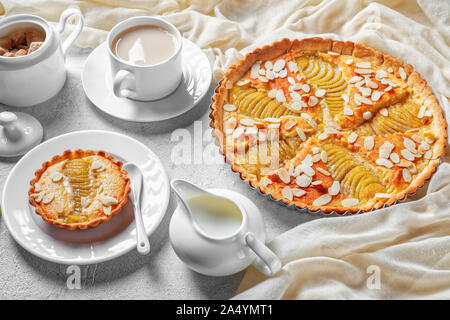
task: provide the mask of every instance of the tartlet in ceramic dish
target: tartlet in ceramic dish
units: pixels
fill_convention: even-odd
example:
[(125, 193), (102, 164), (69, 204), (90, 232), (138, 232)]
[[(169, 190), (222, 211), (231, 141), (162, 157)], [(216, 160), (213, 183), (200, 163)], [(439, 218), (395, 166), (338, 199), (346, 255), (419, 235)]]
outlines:
[(30, 204), (35, 207), (35, 211), (46, 221), (59, 227), (70, 229), (85, 229), (89, 227), (95, 227), (101, 223), (108, 221), (113, 215), (117, 214), (126, 203), (130, 189), (130, 180), (127, 176), (127, 172), (122, 167), (122, 162), (114, 160), (112, 156), (106, 155), (104, 151), (78, 150), (73, 151), (67, 150), (61, 155), (57, 155), (49, 161), (42, 164), (42, 168), (35, 172), (35, 178), (30, 181), (31, 187), (28, 192)]
[(447, 134), (441, 107), (426, 82), (409, 64), (360, 44), (319, 38), (292, 40), (285, 39), (254, 51), (228, 70), (216, 90), (211, 107), (211, 126), (221, 152), (236, 171), (254, 187), (278, 200), (314, 211), (341, 213), (367, 211), (392, 204), (417, 190), (434, 172), (444, 154)]

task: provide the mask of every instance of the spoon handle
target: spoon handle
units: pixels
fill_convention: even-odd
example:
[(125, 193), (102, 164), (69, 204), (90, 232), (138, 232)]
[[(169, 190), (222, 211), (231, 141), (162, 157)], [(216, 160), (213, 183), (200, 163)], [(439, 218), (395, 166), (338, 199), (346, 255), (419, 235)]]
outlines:
[(144, 226), (139, 202), (136, 194), (133, 189), (132, 191), (133, 195), (133, 199), (134, 211), (136, 227), (137, 245), (137, 250), (140, 254), (145, 255), (149, 253), (151, 248), (150, 249), (150, 245)]

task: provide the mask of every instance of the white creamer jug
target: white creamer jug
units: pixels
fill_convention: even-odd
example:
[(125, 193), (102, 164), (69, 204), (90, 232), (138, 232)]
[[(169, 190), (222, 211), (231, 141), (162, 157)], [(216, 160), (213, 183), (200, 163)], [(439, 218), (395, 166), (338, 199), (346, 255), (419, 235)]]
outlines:
[(171, 187), (179, 197), (180, 202), (171, 219), (169, 230), (170, 238), (173, 249), (178, 256), (188, 267), (202, 274), (214, 276), (223, 276), (236, 273), (246, 268), (253, 263), (258, 270), (269, 276), (279, 271), (281, 267), (281, 260), (264, 244), (265, 234), (263, 221), (258, 209), (249, 199), (234, 191), (223, 189), (204, 190), (184, 180), (171, 180)]

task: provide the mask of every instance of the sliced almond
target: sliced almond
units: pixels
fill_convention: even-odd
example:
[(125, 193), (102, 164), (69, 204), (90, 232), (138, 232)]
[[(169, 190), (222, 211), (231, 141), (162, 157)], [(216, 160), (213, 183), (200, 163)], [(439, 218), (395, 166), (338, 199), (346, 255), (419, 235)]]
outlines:
[(225, 111), (233, 112), (234, 111), (237, 109), (235, 105), (231, 104), (225, 104), (223, 108), (224, 108)]
[(282, 59), (280, 59), (276, 61), (273, 65), (273, 70), (274, 72), (278, 72), (282, 70), (285, 66), (286, 65), (286, 61)]
[(347, 82), (351, 83), (355, 83), (361, 81), (363, 78), (359, 76), (354, 76)]
[(313, 154), (319, 154), (317, 153), (321, 152), (321, 148), (317, 147), (312, 147), (311, 150)]
[(302, 189), (297, 188), (293, 188), (291, 189), (294, 196), (296, 197), (300, 197), (306, 194), (306, 191)]
[(427, 107), (425, 106), (421, 106), (421, 108), (420, 108), (417, 116), (419, 119), (423, 118), (427, 109)]
[(388, 109), (386, 108), (382, 108), (380, 111), (381, 114), (386, 117), (388, 116)]
[(406, 182), (410, 182), (412, 177), (411, 178), (411, 174), (410, 171), (406, 168), (405, 167), (402, 171), (402, 174), (403, 178)]
[(373, 91), (371, 96), (371, 100), (374, 101), (378, 101), (381, 97), (383, 94), (383, 92), (379, 91)]
[(403, 67), (399, 67), (398, 71), (400, 76), (402, 80), (406, 80), (407, 75), (406, 74), (405, 69), (404, 71)]
[(322, 151), (320, 155), (320, 157), (323, 163), (327, 163), (328, 159), (327, 153), (326, 151)]
[(355, 132), (352, 132), (348, 137), (348, 143), (351, 143), (352, 144), (357, 140), (358, 136)]
[(288, 186), (287, 186), (282, 189), (282, 196), (286, 199), (290, 200), (291, 202), (293, 199), (293, 193), (290, 187)]
[(38, 192), (42, 191), (42, 189), (39, 183), (36, 182), (34, 185), (34, 189), (37, 193)]
[(118, 200), (113, 197), (101, 194), (99, 195), (97, 195), (97, 199), (105, 206), (110, 206), (118, 203)]
[(39, 192), (41, 193), (35, 193), (31, 195), (35, 198), (35, 202), (40, 203), (42, 200), (44, 195), (43, 192)]
[(348, 116), (352, 116), (353, 114), (353, 110), (347, 107), (346, 106), (343, 110), (344, 115)]
[(331, 186), (332, 187), (328, 188), (328, 193), (333, 196), (336, 195), (340, 192), (340, 185), (339, 181), (334, 181)]
[(103, 212), (107, 215), (111, 215), (111, 206), (104, 206), (103, 208)]
[(404, 159), (405, 157), (405, 159), (410, 161), (414, 161), (415, 159), (414, 155), (407, 149), (403, 149), (402, 151), (401, 149), (401, 154)]
[(63, 177), (63, 175), (59, 172), (53, 172), (50, 177), (53, 182), (57, 182), (61, 180)]
[(363, 118), (366, 120), (368, 120), (372, 118), (372, 113), (369, 111), (363, 113)]
[(359, 200), (355, 198), (347, 198), (343, 200), (342, 199), (341, 204), (345, 207), (353, 207), (358, 205), (359, 204)]
[(312, 182), (312, 178), (309, 176), (305, 174), (300, 174), (302, 175), (297, 176), (296, 180), (296, 184), (299, 186), (304, 188), (309, 186), (311, 183)]
[(356, 67), (355, 72), (359, 74), (364, 74), (364, 75), (368, 74), (372, 74), (373, 72), (373, 70), (369, 69), (357, 68)]
[(304, 132), (298, 127), (296, 127), (296, 131), (301, 140), (304, 141), (306, 140), (306, 136)]
[(324, 182), (321, 180), (317, 180), (315, 181), (314, 181), (310, 184), (313, 185), (320, 185)]
[(290, 175), (288, 171), (284, 168), (280, 168), (278, 171), (278, 175), (282, 181), (282, 182), (286, 184), (290, 183)]
[(403, 137), (403, 143), (406, 148), (410, 151), (412, 152), (416, 152), (416, 146), (415, 142), (409, 139), (410, 138)]
[(367, 137), (366, 137), (364, 141), (364, 145), (365, 149), (370, 151), (371, 150), (373, 149), (374, 145), (374, 138), (373, 136), (369, 136)]
[(356, 67), (361, 68), (371, 68), (371, 66), (370, 62), (358, 62), (357, 64), (356, 62)]
[(47, 194), (43, 196), (42, 202), (45, 204), (49, 204), (54, 198), (54, 194), (50, 193), (51, 194)]
[(272, 180), (266, 177), (265, 176), (262, 180), (262, 186), (267, 187), (267, 185), (274, 183), (272, 181)]
[(303, 84), (302, 86), (302, 90), (306, 93), (310, 92), (310, 86), (307, 84)]
[(382, 166), (386, 167), (387, 168), (391, 168), (393, 167), (393, 163), (389, 160), (384, 158), (379, 158), (376, 160), (376, 164)]
[(320, 167), (317, 167), (316, 170), (322, 174), (326, 176), (330, 176), (330, 173), (324, 169)]
[(389, 158), (392, 162), (397, 164), (398, 163), (400, 162), (400, 158), (398, 154), (394, 152), (390, 154)]
[(292, 73), (296, 73), (298, 72), (298, 68), (297, 64), (293, 61), (289, 61), (288, 63), (288, 67), (289, 69)]
[(332, 200), (332, 196), (328, 194), (325, 194), (316, 199), (313, 203), (314, 206), (322, 206), (327, 204)]
[(322, 132), (318, 137), (319, 140), (326, 140), (328, 138), (328, 134), (326, 132)]
[(425, 160), (426, 158), (427, 160), (432, 158), (432, 150), (428, 150), (430, 151), (425, 152), (424, 156)]
[(319, 101), (319, 99), (315, 96), (310, 96), (308, 100), (308, 105), (312, 107), (317, 105)]
[(320, 98), (324, 96), (326, 94), (326, 90), (322, 89), (319, 89), (315, 92), (315, 96)]

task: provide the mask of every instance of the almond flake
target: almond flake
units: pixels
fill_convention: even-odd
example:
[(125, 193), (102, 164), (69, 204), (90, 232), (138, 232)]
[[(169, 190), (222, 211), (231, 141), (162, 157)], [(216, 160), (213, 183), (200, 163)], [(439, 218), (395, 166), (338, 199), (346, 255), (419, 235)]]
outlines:
[(271, 129), (278, 129), (280, 127), (280, 123), (270, 123), (269, 125), (268, 123), (268, 128)]
[(312, 180), (313, 179), (309, 176), (305, 174), (302, 174), (297, 177), (296, 178), (296, 184), (301, 187), (307, 187), (311, 184)]
[(236, 139), (241, 136), (244, 132), (245, 131), (245, 127), (241, 126), (240, 126), (238, 127), (234, 130), (234, 131), (232, 135), (233, 138)]
[(258, 80), (262, 82), (268, 82), (269, 81), (266, 77), (262, 76), (258, 76)]
[(296, 83), (294, 78), (290, 77), (287, 78), (288, 82), (292, 85), (296, 85), (294, 84)]
[(319, 100), (316, 96), (310, 96), (308, 100), (309, 107), (310, 106), (312, 107), (318, 104)]
[(322, 89), (319, 89), (315, 92), (315, 96), (320, 98), (324, 96), (326, 94), (326, 90)]
[(344, 61), (347, 65), (348, 65), (352, 64), (354, 60), (351, 58), (348, 59)]
[(41, 193), (35, 193), (31, 195), (35, 198), (35, 202), (40, 203), (42, 200), (44, 195), (43, 192), (39, 192)]
[(356, 71), (355, 72), (359, 74), (369, 74), (373, 73), (373, 70), (369, 69), (366, 69), (358, 68), (354, 70)]
[(424, 158), (427, 159), (427, 160), (432, 158), (432, 150), (427, 151), (424, 155)]
[(389, 86), (385, 88), (384, 91), (384, 92), (388, 92), (388, 91), (392, 90), (393, 87), (391, 86)]
[(264, 120), (269, 122), (276, 123), (280, 123), (281, 121), (281, 119), (279, 118), (274, 118), (268, 117), (270, 118), (265, 118)]
[(402, 174), (403, 178), (406, 182), (410, 182), (411, 180), (411, 175), (410, 171), (406, 168), (405, 167), (402, 171)]
[(306, 195), (306, 191), (302, 189), (296, 188), (292, 188), (292, 192), (295, 197), (300, 197), (304, 195), (305, 193)]
[(235, 105), (231, 104), (225, 104), (224, 107), (223, 107), (225, 111), (227, 111), (231, 112), (236, 110), (237, 109)]
[(306, 140), (306, 136), (304, 132), (298, 127), (296, 127), (296, 131), (301, 140), (304, 141)]
[(295, 121), (291, 120), (290, 120), (286, 122), (284, 126), (286, 130), (289, 130), (298, 124)]
[(386, 71), (382, 70), (378, 70), (377, 69), (375, 78), (378, 80), (380, 80), (387, 77), (387, 75)]
[(358, 87), (358, 88), (360, 91), (363, 97), (369, 97), (371, 95), (371, 91), (373, 91), (369, 88), (365, 87)]
[(307, 93), (310, 91), (310, 86), (308, 84), (304, 84), (303, 86), (302, 84), (302, 90)]
[(249, 83), (251, 81), (248, 79), (244, 79), (246, 80), (241, 80), (236, 83), (238, 86), (243, 86)]
[(355, 132), (352, 132), (348, 137), (348, 142), (352, 144), (353, 143), (357, 140), (358, 136)]
[(265, 176), (262, 180), (262, 185), (265, 187), (267, 187), (267, 185), (272, 184), (272, 180), (266, 177)]
[(359, 62), (355, 64), (357, 65), (356, 66), (359, 68), (371, 68), (371, 66), (370, 62)]
[(309, 167), (312, 167), (313, 163), (311, 154), (307, 154), (305, 158), (302, 161), (302, 165)]
[(59, 172), (54, 172), (51, 174), (51, 178), (53, 182), (57, 182), (61, 180), (63, 177), (63, 175)]
[(271, 61), (266, 61), (264, 65), (266, 69), (270, 70), (271, 69), (273, 68), (273, 65)]
[(410, 140), (409, 138), (403, 137), (403, 143), (406, 148), (413, 153), (416, 152), (416, 143), (415, 145), (414, 141)]
[(371, 100), (374, 101), (378, 101), (381, 97), (383, 94), (383, 92), (379, 91), (373, 91), (371, 96)]
[(405, 70), (401, 67), (399, 67), (398, 71), (400, 76), (402, 80), (406, 80), (407, 75), (406, 74)]
[(276, 61), (273, 65), (273, 70), (274, 72), (278, 72), (282, 70), (285, 66), (286, 65), (286, 61), (282, 59), (280, 59)]
[(46, 196), (45, 194), (42, 200), (43, 203), (45, 204), (49, 204), (54, 198), (54, 194), (47, 194)]
[(87, 208), (91, 202), (92, 200), (88, 197), (81, 197), (81, 204), (82, 208)]
[(418, 113), (417, 117), (420, 119), (424, 117), (427, 107), (425, 106), (421, 106), (421, 107)]
[(343, 110), (344, 115), (348, 116), (352, 116), (353, 114), (353, 110), (347, 107), (346, 106)]
[(342, 94), (341, 96), (345, 102), (348, 102), (349, 100), (349, 98), (347, 94)]
[(363, 78), (359, 76), (354, 76), (347, 82), (351, 83), (355, 83), (361, 81)]
[(375, 193), (375, 198), (390, 198), (391, 196), (391, 194), (387, 193)]
[(280, 168), (278, 172), (278, 175), (282, 181), (283, 182), (286, 184), (290, 183), (290, 175), (288, 171), (284, 168)]
[(278, 90), (276, 89), (272, 89), (267, 92), (269, 98), (275, 98), (278, 92)]
[(378, 88), (378, 84), (370, 79), (371, 78), (366, 78), (365, 81), (366, 79), (366, 84), (369, 88), (373, 89), (377, 89)]
[(328, 54), (336, 56), (339, 56), (340, 54), (341, 53), (330, 51), (328, 51)]
[(386, 117), (388, 116), (388, 109), (386, 108), (382, 108), (380, 111), (381, 115), (382, 115)]
[(245, 133), (248, 135), (252, 135), (256, 136), (258, 133), (258, 128), (255, 126), (250, 126), (246, 128)]
[(38, 192), (42, 191), (42, 189), (39, 183), (36, 182), (34, 185), (34, 189), (37, 193)]
[(244, 118), (240, 120), (240, 124), (244, 125), (245, 126), (253, 126), (255, 123), (255, 121), (251, 119), (247, 118)]
[(391, 73), (393, 72), (393, 68), (390, 67), (386, 70)]
[(286, 102), (286, 98), (282, 90), (278, 90), (280, 91), (277, 91), (276, 96), (277, 97), (275, 97), (277, 101), (282, 103), (285, 102)]
[(326, 151), (322, 151), (320, 155), (320, 157), (323, 163), (327, 163), (328, 160), (327, 153)]
[(118, 202), (118, 200), (113, 197), (101, 194), (99, 195), (97, 195), (97, 199), (105, 206), (108, 206), (119, 203)]
[(311, 148), (313, 155), (314, 153), (314, 155), (319, 153), (321, 150), (321, 148), (317, 147), (313, 147)]
[(293, 100), (300, 101), (301, 99), (301, 97), (299, 93), (294, 91), (295, 92), (290, 92), (290, 95)]
[(314, 181), (310, 184), (313, 185), (321, 185), (323, 183), (322, 180), (317, 180), (315, 181)]
[(363, 113), (363, 118), (366, 120), (368, 120), (372, 118), (372, 113), (369, 111)]
[(111, 206), (104, 206), (103, 208), (103, 212), (107, 215), (111, 215)]
[(360, 102), (365, 104), (372, 105), (373, 105), (373, 102), (369, 99), (365, 97), (361, 96), (360, 95), (359, 100)]
[(307, 175), (311, 177), (313, 177), (315, 174), (315, 170), (309, 166), (307, 166), (303, 165), (302, 168), (303, 172)]
[(422, 137), (416, 134), (415, 134), (410, 138), (413, 138), (411, 139), (415, 141), (415, 142), (420, 144), (423, 140)]
[(266, 70), (264, 69), (259, 69), (259, 72), (257, 72), (261, 75), (265, 75), (266, 74)]
[(341, 201), (342, 206), (347, 207), (353, 207), (358, 205), (359, 201), (358, 199), (354, 198), (347, 198)]
[(376, 160), (376, 164), (382, 166), (389, 168), (392, 168), (393, 167), (393, 163), (387, 159), (383, 158), (379, 158)]
[(389, 157), (389, 158), (392, 162), (397, 164), (398, 162), (399, 164), (400, 159), (399, 155), (396, 153), (391, 153)]
[(328, 138), (328, 134), (326, 132), (324, 132), (322, 133), (318, 136), (319, 141), (320, 140), (326, 140)]
[(317, 154), (312, 157), (312, 162), (315, 163), (321, 160), (321, 158), (320, 154)]
[(325, 127), (324, 130), (327, 134), (338, 134), (339, 132), (338, 130), (332, 127)]
[(405, 159), (410, 161), (414, 161), (415, 159), (414, 155), (407, 149), (403, 149), (402, 151), (401, 149), (401, 154)]
[(289, 200), (292, 201), (293, 199), (293, 194), (291, 188), (288, 186), (287, 186), (282, 189), (282, 194), (284, 198)]
[(328, 194), (325, 194), (316, 199), (313, 203), (314, 206), (322, 206), (327, 204), (332, 200), (332, 196)]
[(317, 167), (316, 170), (322, 174), (326, 176), (330, 176), (331, 174), (327, 171), (324, 169), (320, 167)]
[(298, 68), (297, 64), (293, 61), (289, 61), (288, 63), (288, 67), (289, 69), (292, 73), (296, 73), (298, 72)]
[(332, 187), (328, 188), (328, 193), (333, 196), (338, 194), (340, 190), (340, 185), (339, 181), (334, 181), (331, 186)]
[(373, 136), (369, 136), (367, 137), (366, 137), (364, 141), (364, 145), (365, 149), (369, 150), (369, 151), (373, 149), (374, 145), (374, 138)]
[(287, 69), (284, 69), (280, 71), (279, 74), (280, 78), (285, 78), (287, 75)]

